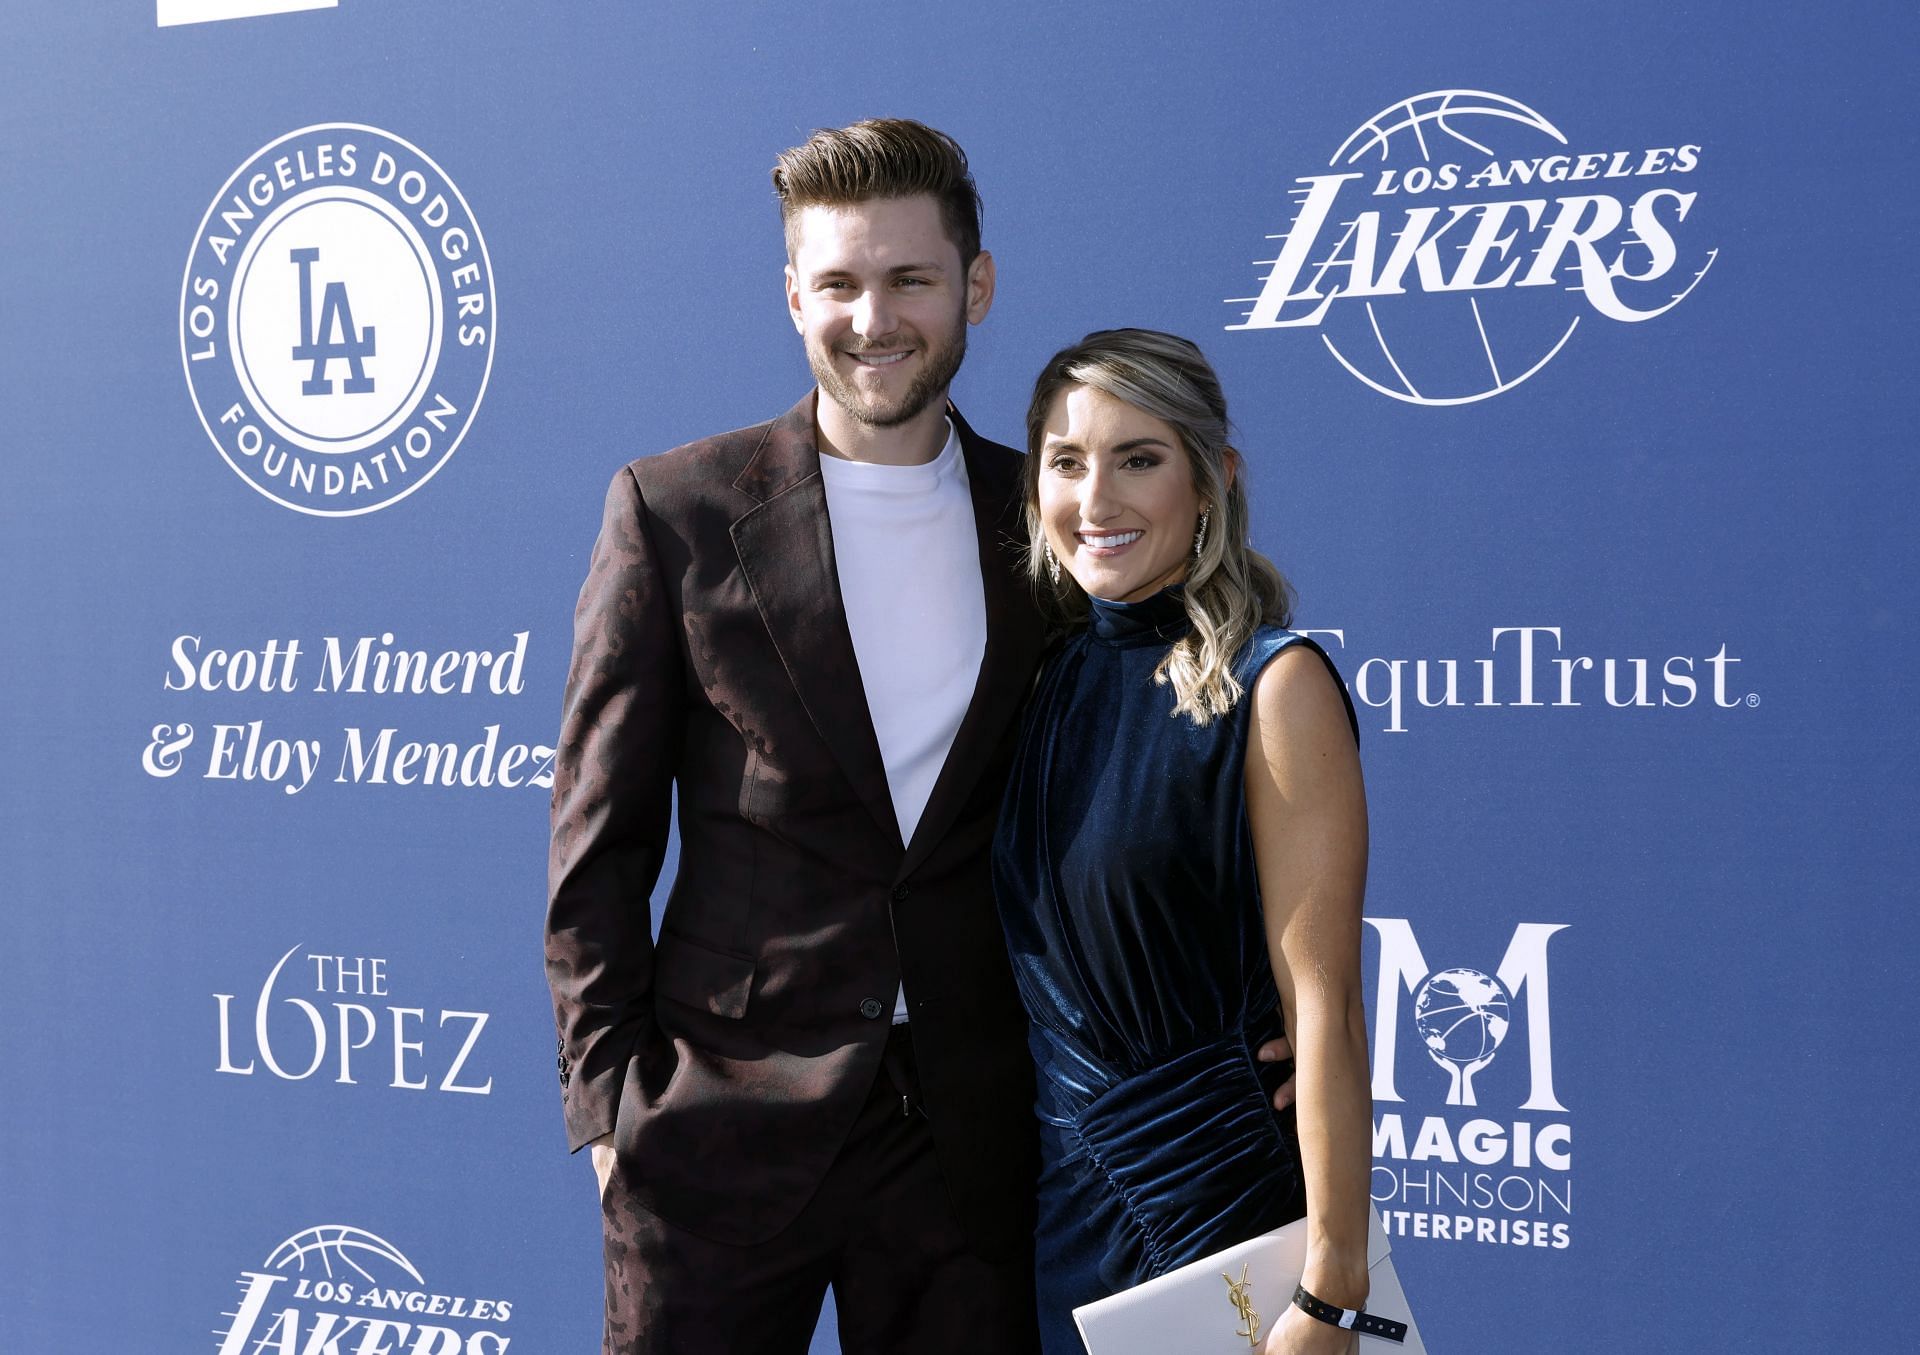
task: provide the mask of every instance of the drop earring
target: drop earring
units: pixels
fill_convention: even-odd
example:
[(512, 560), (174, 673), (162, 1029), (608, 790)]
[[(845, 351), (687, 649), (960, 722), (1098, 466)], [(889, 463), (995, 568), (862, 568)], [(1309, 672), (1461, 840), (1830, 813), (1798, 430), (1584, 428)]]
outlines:
[(1204, 547), (1210, 516), (1210, 508), (1202, 510), (1199, 516), (1197, 530), (1195, 535), (1193, 551), (1196, 558), (1200, 555)]
[(1052, 584), (1057, 588), (1060, 580), (1060, 565), (1048, 542), (1044, 548), (1047, 570)]

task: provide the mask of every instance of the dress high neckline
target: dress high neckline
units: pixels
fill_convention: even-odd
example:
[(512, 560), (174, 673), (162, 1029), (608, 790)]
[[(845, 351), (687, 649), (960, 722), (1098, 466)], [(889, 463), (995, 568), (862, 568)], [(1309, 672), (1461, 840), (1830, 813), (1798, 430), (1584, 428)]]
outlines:
[(1147, 598), (1133, 602), (1112, 601), (1090, 596), (1089, 633), (1096, 642), (1117, 647), (1129, 647), (1148, 644), (1171, 644), (1182, 638), (1192, 627), (1185, 608), (1183, 584), (1174, 584)]

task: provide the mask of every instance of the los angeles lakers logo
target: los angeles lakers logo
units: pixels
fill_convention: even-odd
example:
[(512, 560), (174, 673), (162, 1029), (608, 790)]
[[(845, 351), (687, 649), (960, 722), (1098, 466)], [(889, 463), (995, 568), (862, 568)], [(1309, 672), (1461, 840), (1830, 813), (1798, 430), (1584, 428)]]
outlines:
[(286, 507), (317, 516), (353, 516), (385, 507), (421, 487), (443, 467), (468, 431), (485, 390), (496, 334), (494, 284), (481, 231), (459, 189), (423, 151), (391, 133), (356, 124), (329, 124), (292, 132), (255, 152), (217, 193), (196, 234), (182, 289), (181, 351), (191, 393), (205, 429), (226, 462), (257, 491)]
[(1229, 330), (1315, 329), (1324, 348), (1351, 376), (1378, 393), (1411, 405), (1444, 406), (1471, 404), (1512, 390), (1540, 372), (1566, 347), (1587, 315), (1631, 325), (1659, 318), (1690, 296), (1719, 252), (1699, 239), (1698, 178), (1704, 148), (1677, 138), (1656, 146), (1585, 131), (1577, 142), (1533, 108), (1492, 92), (1452, 88), (1409, 97), (1368, 118), (1335, 150), (1327, 172), (1296, 178), (1291, 219), (1270, 237), (1278, 252), (1257, 262), (1264, 271), (1258, 295), (1230, 299), (1245, 310)]
[(514, 1335), (509, 1328), (515, 1301), (430, 1286), (421, 1269), (390, 1241), (352, 1225), (332, 1223), (304, 1228), (275, 1247), (258, 1268), (243, 1269), (238, 1278), (239, 1297), (221, 1311), (227, 1326), (215, 1329), (218, 1355), (259, 1355), (263, 1352), (378, 1351), (421, 1355), (508, 1355)]

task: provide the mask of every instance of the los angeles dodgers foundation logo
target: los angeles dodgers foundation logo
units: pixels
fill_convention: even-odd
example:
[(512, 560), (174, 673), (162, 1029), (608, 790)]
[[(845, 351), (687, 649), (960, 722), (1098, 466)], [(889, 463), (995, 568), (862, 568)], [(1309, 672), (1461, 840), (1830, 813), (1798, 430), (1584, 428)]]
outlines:
[(1693, 292), (1718, 253), (1695, 242), (1693, 177), (1703, 158), (1700, 144), (1641, 146), (1576, 144), (1542, 114), (1508, 97), (1476, 90), (1442, 90), (1407, 98), (1364, 121), (1333, 154), (1329, 172), (1295, 179), (1295, 212), (1272, 257), (1255, 262), (1266, 269), (1258, 295), (1229, 299), (1246, 310), (1230, 330), (1316, 328), (1325, 348), (1347, 372), (1374, 391), (1405, 403), (1440, 406), (1473, 403), (1511, 390), (1541, 371), (1568, 345), (1586, 314), (1632, 324), (1661, 317)]
[(486, 388), (497, 328), (493, 278), (481, 232), (458, 188), (426, 153), (391, 133), (356, 124), (329, 124), (294, 131), (257, 151), (216, 194), (195, 236), (183, 285), (180, 322), (183, 361), (195, 409), (223, 459), (254, 489), (286, 507), (317, 516), (353, 516), (388, 506), (422, 486), (447, 463), (471, 424)]
[[(1372, 1087), (1375, 1115), (1372, 1196), (1388, 1233), (1443, 1240), (1566, 1249), (1572, 1240), (1572, 1130), (1570, 1116), (1556, 1089), (1549, 945), (1567, 924), (1526, 922), (1515, 926), (1497, 963), (1433, 969), (1407, 919), (1366, 918), (1378, 944)], [(1475, 1080), (1499, 1058), (1524, 1057), (1524, 1077), (1494, 1075), (1500, 1086), (1487, 1095)]]

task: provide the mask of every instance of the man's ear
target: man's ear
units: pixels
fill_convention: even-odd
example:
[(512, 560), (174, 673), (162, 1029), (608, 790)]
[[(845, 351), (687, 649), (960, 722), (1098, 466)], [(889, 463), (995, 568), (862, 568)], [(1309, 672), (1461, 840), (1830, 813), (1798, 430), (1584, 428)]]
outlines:
[(968, 267), (966, 282), (967, 306), (966, 316), (969, 324), (976, 325), (981, 324), (990, 309), (994, 296), (996, 277), (994, 260), (988, 251), (981, 250)]
[(785, 266), (784, 273), (786, 296), (790, 316), (797, 332), (804, 334), (804, 323), (800, 306), (799, 280), (794, 265), (790, 262)]

